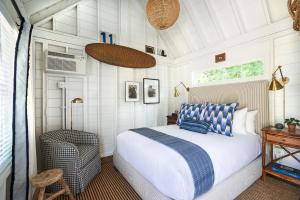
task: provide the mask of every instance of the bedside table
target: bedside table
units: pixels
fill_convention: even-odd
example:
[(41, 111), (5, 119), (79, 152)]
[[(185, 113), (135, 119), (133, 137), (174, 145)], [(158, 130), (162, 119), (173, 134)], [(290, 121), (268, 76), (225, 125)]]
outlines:
[(167, 116), (167, 125), (169, 125), (176, 124), (177, 118), (178, 117), (177, 114), (174, 114)]
[[(276, 172), (272, 170), (272, 167), (275, 162), (286, 157), (291, 156), (298, 162), (300, 163), (300, 160), (293, 154), (299, 153), (300, 151), (300, 130), (297, 129), (296, 132), (290, 132), (289, 133), (287, 129), (280, 130), (273, 128), (263, 128), (262, 131), (263, 140), (262, 141), (262, 166), (263, 164), (262, 178), (263, 182), (265, 179), (267, 174), (269, 174), (293, 183), (300, 185), (300, 180), (290, 176), (285, 175), (281, 173)], [(277, 145), (281, 147), (287, 154), (287, 155), (274, 159), (273, 156), (273, 145)], [(267, 166), (266, 163), (266, 147), (267, 143), (271, 145), (270, 152), (271, 161)], [(299, 150), (294, 152), (290, 152), (286, 147), (291, 147)]]

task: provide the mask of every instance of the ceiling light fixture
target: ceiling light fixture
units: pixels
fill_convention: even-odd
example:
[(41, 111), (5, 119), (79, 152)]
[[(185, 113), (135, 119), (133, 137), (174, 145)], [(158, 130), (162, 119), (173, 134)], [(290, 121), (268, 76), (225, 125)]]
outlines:
[(179, 0), (148, 0), (148, 2), (146, 8), (147, 16), (148, 20), (152, 26), (153, 26), (157, 29), (162, 30), (166, 29), (172, 26), (176, 21), (179, 15), (180, 9), (180, 5)]

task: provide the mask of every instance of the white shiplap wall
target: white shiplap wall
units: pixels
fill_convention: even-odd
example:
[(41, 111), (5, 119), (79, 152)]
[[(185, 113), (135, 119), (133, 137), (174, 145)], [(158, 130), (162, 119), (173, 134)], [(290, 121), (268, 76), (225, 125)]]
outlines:
[[(167, 58), (157, 57), (157, 67), (146, 69), (132, 69), (122, 68), (101, 63), (87, 56), (87, 109), (88, 109), (86, 130), (98, 134), (100, 141), (100, 150), (102, 156), (107, 156), (112, 154), (114, 150), (116, 137), (120, 132), (137, 127), (162, 125), (166, 124), (166, 116), (168, 113), (168, 100), (169, 68), (173, 63)], [(33, 34), (37, 41), (35, 42), (36, 78), (36, 117), (37, 137), (41, 134), (42, 121), (41, 116), (42, 110), (42, 76), (44, 65), (43, 51), (52, 48), (57, 51), (66, 51), (66, 47), (71, 46), (83, 49), (87, 43), (97, 42), (99, 31), (105, 31), (115, 34), (115, 42), (144, 51), (144, 44), (165, 48), (165, 44), (160, 38), (156, 30), (150, 26), (145, 17), (143, 5), (141, 2), (134, 0), (113, 0), (109, 1), (103, 0), (89, 0), (81, 2), (75, 6), (70, 8), (55, 15), (50, 20), (53, 26), (50, 26), (47, 20), (37, 26)], [(142, 95), (142, 86), (143, 78), (156, 78), (160, 79), (161, 98), (160, 104), (148, 105), (143, 104)], [(125, 102), (125, 81), (136, 81), (140, 83), (140, 102)], [(57, 22), (60, 20), (64, 21), (66, 18), (73, 27), (79, 26), (78, 30), (74, 32), (64, 29), (57, 30)], [(94, 11), (95, 7), (97, 10), (96, 14)], [(88, 22), (83, 26), (84, 21)]]
[(98, 30), (97, 21), (98, 17), (97, 0), (89, 0), (87, 1), (82, 1), (82, 2), (78, 4), (77, 8), (78, 16), (77, 14), (78, 20), (78, 35), (84, 37), (90, 38), (93, 39), (97, 39)]
[(97, 40), (98, 30), (98, 5), (97, 0), (86, 0), (76, 4), (64, 10), (59, 12), (54, 15), (43, 20), (34, 25), (39, 29), (46, 30), (56, 32), (63, 34), (78, 36), (95, 40)]
[[(182, 81), (186, 84), (191, 87), (198, 87), (197, 80), (197, 73), (211, 69), (215, 69), (219, 68), (232, 66), (249, 62), (259, 60), (263, 61), (266, 67), (264, 76), (258, 78), (261, 79), (269, 79), (270, 67), (272, 63), (270, 56), (270, 45), (271, 41), (267, 39), (259, 39), (258, 41), (245, 43), (231, 47), (227, 49), (218, 50), (214, 50), (199, 56), (188, 62), (177, 63), (175, 68), (170, 69), (172, 74), (173, 79), (170, 82), (170, 94), (172, 95), (169, 99), (169, 113), (175, 110), (179, 110), (180, 104), (187, 101), (187, 93), (182, 86), (179, 88), (182, 95), (176, 98), (173, 97), (174, 86)], [(216, 64), (214, 59), (216, 54), (223, 53), (221, 52), (226, 52), (226, 61)], [(229, 82), (216, 82), (212, 84), (224, 84)], [(255, 79), (242, 80), (245, 81), (250, 81)]]
[[(286, 86), (285, 94), (286, 98), (285, 112), (286, 118), (294, 117), (300, 120), (300, 114), (298, 109), (300, 100), (300, 40), (300, 35), (297, 33), (293, 33), (274, 39), (274, 60), (275, 66), (282, 65), (283, 67), (283, 71), (284, 75), (290, 78), (290, 82)], [(275, 92), (275, 121), (280, 123), (283, 119), (283, 90)]]
[[(285, 90), (285, 96), (286, 100), (285, 105), (285, 118), (289, 118), (293, 117), (299, 119), (300, 119), (299, 107), (300, 97), (300, 55), (300, 35), (296, 31), (291, 33), (274, 39), (274, 62), (275, 66), (282, 65), (283, 73), (286, 76), (290, 78), (290, 82), (286, 85)], [(280, 90), (273, 93), (274, 117), (275, 117), (274, 121), (282, 123), (283, 119), (283, 94), (283, 90)], [(282, 160), (283, 164), (296, 168), (299, 168), (299, 164), (293, 157), (288, 157)], [(276, 149), (275, 155), (284, 155), (287, 153), (282, 150)], [(300, 160), (300, 153), (294, 155)], [(297, 150), (288, 149), (293, 152)]]
[(98, 110), (98, 92), (100, 87), (99, 83), (98, 74), (99, 69), (98, 66), (98, 62), (97, 62), (93, 59), (91, 57), (87, 57), (86, 67), (87, 65), (88, 67), (86, 68), (87, 72), (87, 99), (88, 103), (87, 126), (86, 130), (93, 133), (98, 133), (98, 123), (99, 119)]
[[(34, 58), (36, 60), (32, 63), (34, 63), (35, 73), (35, 120), (36, 140), (38, 145), (39, 138), (38, 138), (41, 133), (42, 133), (43, 121), (43, 111), (42, 113), (43, 105), (43, 98), (42, 100), (43, 94), (43, 78), (44, 60), (43, 47), (43, 43), (39, 42), (34, 42), (33, 44), (34, 54)], [(39, 148), (40, 147), (36, 148), (39, 149)], [(38, 150), (37, 153), (39, 152)]]
[[(170, 89), (168, 90), (173, 91), (174, 86), (181, 81), (186, 83), (191, 86), (199, 86), (193, 82), (193, 74), (204, 70), (245, 63), (255, 60), (263, 60), (265, 67), (265, 75), (257, 78), (260, 79), (271, 80), (272, 73), (278, 65), (283, 65), (283, 73), (290, 78), (290, 82), (286, 87), (286, 117), (293, 117), (300, 118), (299, 114), (297, 111), (297, 103), (300, 99), (300, 95), (299, 91), (300, 85), (299, 81), (300, 75), (300, 68), (298, 67), (300, 63), (299, 57), (300, 51), (300, 38), (299, 33), (295, 32), (291, 29), (288, 30), (284, 30), (268, 35), (262, 36), (249, 42), (241, 42), (239, 45), (232, 41), (232, 44), (225, 48), (223, 46), (215, 48), (198, 55), (187, 61), (175, 63), (176, 67), (170, 69), (172, 78), (169, 83)], [(283, 90), (274, 92), (270, 92), (270, 124), (281, 122), (283, 122)], [(187, 101), (187, 94), (183, 89), (180, 93), (184, 94), (179, 98), (169, 97), (169, 112), (176, 110), (178, 110), (181, 103)], [(226, 61), (218, 64), (214, 63), (214, 57), (216, 54), (226, 52)], [(225, 84), (230, 82), (217, 82), (212, 84)], [(250, 80), (241, 80), (245, 82)]]
[(118, 77), (117, 68), (114, 66), (103, 64), (101, 63), (99, 67), (100, 72), (99, 77), (99, 85), (100, 89), (99, 102), (99, 115), (100, 119), (99, 119), (98, 123), (100, 123), (100, 128), (98, 131), (100, 142), (100, 148), (102, 156), (107, 156), (112, 154), (114, 149), (114, 141), (118, 126), (120, 126), (117, 119), (119, 113), (118, 112), (117, 107), (118, 103), (117, 94), (118, 89), (117, 78)]
[(78, 27), (77, 20), (77, 8), (75, 7), (70, 9), (69, 9), (62, 13), (54, 17), (54, 25), (55, 23), (54, 30), (56, 31), (69, 34), (76, 35), (77, 33), (77, 25)]

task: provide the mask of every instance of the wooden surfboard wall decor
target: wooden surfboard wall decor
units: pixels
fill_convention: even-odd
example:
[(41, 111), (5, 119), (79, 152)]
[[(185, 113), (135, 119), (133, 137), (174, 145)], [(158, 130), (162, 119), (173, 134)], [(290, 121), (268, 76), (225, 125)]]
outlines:
[(112, 65), (129, 68), (148, 68), (153, 67), (156, 65), (156, 61), (154, 57), (143, 52), (138, 50), (123, 46), (119, 45), (102, 43), (91, 43), (93, 44), (88, 44), (85, 48), (86, 53), (95, 59), (101, 62)]

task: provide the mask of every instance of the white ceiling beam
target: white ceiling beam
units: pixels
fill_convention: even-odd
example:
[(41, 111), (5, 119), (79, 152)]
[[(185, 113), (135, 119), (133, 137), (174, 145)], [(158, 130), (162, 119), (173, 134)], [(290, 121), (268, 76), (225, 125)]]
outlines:
[(52, 16), (59, 12), (60, 12), (76, 4), (82, 0), (62, 0), (64, 1), (60, 1), (50, 6), (35, 13), (31, 15), (29, 19), (32, 24), (35, 24), (45, 19), (47, 19)]
[(262, 6), (263, 6), (264, 14), (265, 15), (267, 24), (271, 24), (272, 22), (270, 13), (268, 5), (267, 0), (261, 0)]
[(209, 16), (211, 19), (214, 25), (216, 31), (218, 35), (220, 40), (224, 40), (225, 39), (225, 35), (223, 31), (222, 30), (222, 29), (218, 20), (215, 16), (214, 14), (215, 12), (213, 9), (209, 0), (204, 0), (204, 3), (207, 8)]
[(236, 0), (230, 0), (230, 5), (232, 9), (236, 23), (238, 24), (238, 27), (241, 34), (242, 34), (246, 33), (246, 29), (244, 23), (242, 19), (242, 17), (239, 11), (238, 4), (237, 6)]

